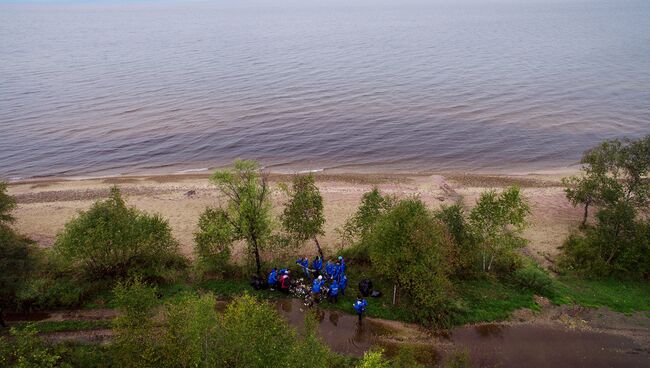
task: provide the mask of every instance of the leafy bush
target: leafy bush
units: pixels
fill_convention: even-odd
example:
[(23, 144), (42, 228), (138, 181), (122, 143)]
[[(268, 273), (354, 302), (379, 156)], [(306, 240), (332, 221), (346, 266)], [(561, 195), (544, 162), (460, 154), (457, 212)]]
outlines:
[(480, 261), (478, 244), (473, 234), (467, 219), (465, 212), (461, 203), (458, 203), (451, 206), (443, 206), (442, 209), (435, 214), (436, 218), (440, 220), (446, 226), (449, 233), (452, 237), (454, 245), (453, 250), (453, 257), (456, 261), (456, 266), (453, 272), (455, 276), (465, 277), (473, 275), (479, 268)]
[(166, 279), (170, 276), (170, 270), (177, 269), (184, 265), (184, 260), (180, 255), (177, 242), (172, 236), (168, 223), (157, 215), (149, 215), (132, 207), (127, 207), (118, 189), (114, 187), (109, 198), (95, 203), (90, 210), (82, 213), (66, 224), (64, 231), (58, 235), (54, 248), (57, 253), (69, 262), (71, 268), (81, 268), (90, 279), (117, 279), (137, 275), (154, 280)]
[(114, 319), (113, 329), (116, 334), (112, 346), (114, 359), (119, 366), (128, 367), (152, 367), (157, 365), (160, 358), (156, 338), (158, 334), (154, 332), (152, 318), (154, 314), (153, 307), (158, 304), (155, 288), (148, 285), (138, 278), (128, 282), (119, 282), (113, 290), (115, 302), (120, 315)]
[(482, 193), (475, 206), (470, 212), (469, 221), (474, 237), (478, 243), (482, 259), (482, 271), (490, 271), (495, 270), (509, 272), (514, 270), (519, 264), (515, 250), (524, 246), (527, 241), (520, 236), (527, 224), (526, 219), (531, 210), (522, 195), (518, 187), (510, 187), (500, 193), (489, 191)]
[(547, 296), (552, 296), (554, 289), (554, 284), (553, 280), (546, 272), (535, 265), (530, 264), (525, 267), (515, 270), (511, 275), (513, 281), (519, 286), (532, 291), (538, 295)]
[(16, 295), (22, 286), (24, 280), (31, 271), (33, 262), (30, 253), (30, 240), (16, 233), (9, 225), (14, 219), (10, 213), (15, 206), (15, 198), (6, 194), (7, 183), (0, 182), (0, 271), (0, 310), (4, 307), (16, 307)]
[(366, 240), (372, 263), (375, 270), (393, 282), (408, 295), (414, 314), (424, 321), (446, 324), (449, 316), (452, 285), (448, 277), (453, 268), (451, 255), (452, 241), (443, 224), (436, 220), (420, 199), (407, 199), (399, 202), (389, 211), (378, 220)]
[(0, 337), (0, 366), (16, 368), (50, 368), (58, 366), (61, 357), (54, 352), (51, 348), (44, 344), (38, 336), (35, 327), (29, 325), (20, 329), (13, 328), (10, 330), (13, 340), (7, 341)]
[(231, 246), (234, 240), (232, 225), (228, 222), (227, 215), (220, 209), (216, 209), (208, 208), (201, 214), (198, 225), (199, 229), (194, 235), (195, 245), (195, 251), (200, 271), (215, 275), (221, 275), (227, 272), (231, 253)]

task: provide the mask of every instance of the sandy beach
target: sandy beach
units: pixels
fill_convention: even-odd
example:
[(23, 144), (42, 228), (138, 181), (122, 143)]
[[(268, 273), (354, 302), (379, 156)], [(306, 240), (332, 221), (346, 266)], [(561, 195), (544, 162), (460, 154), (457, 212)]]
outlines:
[[(336, 231), (355, 210), (363, 193), (377, 186), (381, 191), (401, 197), (418, 195), (433, 209), (462, 199), (466, 207), (470, 208), (482, 191), (493, 188), (498, 189), (511, 185), (519, 185), (531, 206), (532, 212), (525, 235), (529, 242), (524, 251), (545, 266), (549, 266), (564, 238), (579, 223), (581, 211), (571, 206), (565, 198), (560, 179), (566, 174), (486, 175), (455, 173), (423, 174), (340, 174), (318, 173), (315, 178), (324, 198), (326, 221), (322, 243), (328, 248), (334, 250), (343, 246)], [(89, 208), (94, 201), (106, 196), (111, 186), (118, 185), (126, 196), (129, 204), (152, 213), (158, 213), (168, 220), (185, 254), (192, 256), (193, 237), (200, 213), (208, 206), (219, 205), (218, 191), (209, 183), (209, 173), (179, 175), (135, 176), (72, 180), (68, 179), (49, 179), (14, 182), (9, 185), (9, 193), (17, 197), (18, 205), (14, 212), (17, 230), (27, 235), (44, 247), (51, 246), (67, 221), (81, 211)], [(279, 189), (273, 192), (274, 210), (279, 213), (286, 198)], [(291, 175), (269, 174), (272, 185), (291, 181)], [(310, 243), (303, 251), (308, 254), (314, 252)]]

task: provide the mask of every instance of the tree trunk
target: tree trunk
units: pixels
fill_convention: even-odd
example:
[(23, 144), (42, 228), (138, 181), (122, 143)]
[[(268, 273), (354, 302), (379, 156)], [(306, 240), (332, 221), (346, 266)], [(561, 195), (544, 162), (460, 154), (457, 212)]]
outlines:
[(258, 246), (256, 237), (252, 237), (253, 249), (253, 251), (255, 256), (256, 266), (256, 273), (258, 277), (261, 277), (261, 264), (259, 252), (259, 248)]
[(398, 285), (394, 284), (393, 295), (392, 303), (394, 307), (395, 303), (396, 305), (396, 300), (397, 286)]
[(492, 254), (490, 258), (490, 259), (487, 270), (489, 271), (491, 270), (491, 266), (493, 262), (494, 256), (494, 254)]
[(586, 224), (588, 217), (588, 213), (589, 201), (585, 202), (584, 210), (583, 219), (581, 227), (585, 228)]
[(317, 250), (321, 258), (321, 260), (324, 260), (324, 257), (323, 252), (319, 243), (316, 236), (313, 237), (314, 241), (317, 247)]

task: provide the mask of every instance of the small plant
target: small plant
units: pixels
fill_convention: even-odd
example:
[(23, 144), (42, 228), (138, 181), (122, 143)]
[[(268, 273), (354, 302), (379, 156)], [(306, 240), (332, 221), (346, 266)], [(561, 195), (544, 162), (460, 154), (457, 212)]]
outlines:
[(517, 285), (529, 290), (539, 295), (550, 297), (553, 293), (554, 285), (553, 279), (544, 271), (535, 265), (531, 264), (527, 266), (516, 270), (511, 275), (512, 279)]

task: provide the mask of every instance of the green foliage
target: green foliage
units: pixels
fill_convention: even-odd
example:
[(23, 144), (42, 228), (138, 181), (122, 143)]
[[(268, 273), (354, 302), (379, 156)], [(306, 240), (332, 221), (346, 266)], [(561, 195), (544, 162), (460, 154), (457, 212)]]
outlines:
[(502, 271), (510, 271), (516, 268), (514, 250), (522, 247), (526, 244), (526, 240), (520, 236), (527, 224), (526, 218), (531, 210), (517, 187), (509, 187), (499, 194), (493, 190), (482, 193), (475, 206), (470, 212), (469, 221), (475, 238), (479, 243), (482, 255), (482, 270), (491, 271), (495, 258), (498, 266)]
[(363, 241), (370, 233), (373, 227), (380, 217), (387, 211), (394, 206), (396, 200), (393, 196), (382, 195), (376, 187), (369, 192), (365, 193), (362, 197), (361, 203), (354, 214), (348, 219), (343, 227), (340, 231), (343, 240), (353, 246), (345, 250), (347, 258), (359, 261), (369, 261), (368, 250)]
[(634, 211), (624, 202), (620, 202), (613, 208), (607, 208), (599, 210), (597, 215), (598, 221), (596, 226), (585, 228), (582, 234), (571, 234), (560, 248), (562, 252), (558, 258), (558, 266), (564, 271), (590, 277), (606, 277), (610, 276), (646, 279), (650, 277), (650, 220), (635, 220)]
[(0, 307), (16, 307), (15, 303), (16, 295), (20, 290), (25, 279), (31, 270), (33, 262), (30, 256), (29, 240), (15, 233), (12, 229), (5, 225), (0, 223), (0, 270)]
[(219, 345), (218, 336), (218, 320), (216, 311), (216, 299), (211, 293), (198, 297), (191, 294), (183, 294), (181, 298), (167, 304), (165, 310), (165, 325), (160, 347), (162, 363), (167, 367), (211, 367), (218, 366), (218, 359), (215, 347)]
[(470, 363), (469, 354), (466, 350), (461, 352), (454, 352), (450, 354), (450, 355), (446, 360), (444, 364), (444, 368), (465, 368), (470, 367)]
[(296, 339), (295, 331), (290, 329), (272, 306), (246, 294), (229, 304), (223, 316), (222, 323), (222, 331), (224, 335), (223, 344), (218, 348), (223, 349), (221, 366), (246, 367), (257, 367), (262, 368), (270, 366), (288, 366), (289, 358), (287, 351)]
[(380, 351), (369, 351), (365, 353), (362, 359), (356, 367), (359, 368), (390, 368), (390, 362), (383, 358), (383, 351), (379, 350)]
[[(250, 255), (254, 258), (257, 274), (261, 275), (261, 266), (260, 251), (267, 247), (272, 228), (271, 213), (270, 191), (265, 174), (261, 175), (258, 163), (254, 161), (236, 160), (232, 169), (215, 171), (210, 180), (217, 187), (224, 198), (225, 205), (218, 210), (207, 209), (203, 216), (205, 220), (204, 225), (196, 235), (197, 240), (211, 235), (203, 235), (206, 229), (213, 234), (219, 234), (214, 239), (218, 239), (216, 250), (224, 249), (227, 241), (242, 240), (246, 242)], [(208, 242), (209, 248), (213, 248), (212, 244)], [(199, 247), (207, 248), (204, 244)], [(208, 212), (213, 210), (212, 215)]]
[(505, 282), (493, 277), (484, 277), (486, 278), (471, 280), (465, 280), (455, 285), (459, 297), (462, 302), (462, 309), (454, 316), (453, 325), (462, 325), (471, 323), (497, 321), (509, 318), (512, 312), (518, 309), (525, 308), (534, 309), (538, 308), (533, 298), (534, 292), (524, 289), (509, 282)]
[(109, 320), (64, 320), (62, 321), (42, 321), (19, 324), (15, 326), (18, 329), (23, 329), (29, 326), (34, 329), (39, 333), (46, 333), (66, 331), (77, 331), (110, 328), (113, 322)]
[(515, 284), (521, 287), (543, 296), (552, 296), (554, 292), (554, 283), (552, 278), (543, 270), (538, 266), (531, 262), (527, 265), (514, 271), (511, 275), (511, 277)]
[(323, 252), (318, 242), (317, 237), (324, 234), (323, 227), (325, 220), (323, 213), (323, 200), (319, 190), (315, 183), (314, 176), (311, 174), (307, 175), (295, 175), (292, 182), (292, 188), (288, 192), (290, 197), (286, 205), (281, 219), (284, 230), (294, 239), (299, 243), (303, 243), (310, 239), (314, 240), (319, 254), (323, 258)]
[(452, 246), (452, 242), (444, 226), (432, 216), (420, 199), (407, 199), (399, 202), (376, 223), (367, 239), (372, 264), (376, 271), (399, 286), (410, 298), (414, 314), (423, 320), (439, 323), (446, 323), (451, 287), (448, 277), (452, 268), (449, 257)]
[(477, 269), (480, 262), (478, 244), (474, 236), (467, 220), (467, 216), (461, 203), (459, 203), (449, 206), (444, 206), (435, 214), (436, 218), (446, 225), (447, 229), (453, 240), (454, 245), (453, 250), (453, 256), (455, 268), (453, 274), (459, 277), (467, 277), (473, 275)]
[(552, 299), (556, 303), (560, 304), (573, 303), (592, 308), (606, 307), (614, 311), (625, 313), (630, 313), (638, 311), (650, 311), (650, 285), (647, 281), (625, 280), (611, 278), (605, 279), (585, 279), (573, 277), (562, 277), (557, 281), (558, 285), (557, 291)]
[(148, 367), (155, 366), (160, 356), (153, 339), (157, 336), (152, 329), (152, 322), (151, 318), (154, 314), (153, 307), (159, 303), (156, 297), (156, 289), (137, 278), (129, 282), (119, 282), (113, 290), (115, 302), (120, 315), (114, 319), (113, 329), (115, 333), (113, 345), (113, 355), (118, 365), (125, 367)]
[[(608, 140), (584, 153), (582, 160), (582, 175), (565, 179), (567, 197), (573, 205), (584, 204), (583, 234), (572, 234), (564, 243), (559, 261), (561, 269), (587, 276), (611, 276), (645, 278), (650, 277), (650, 251), (647, 215), (638, 216), (648, 210), (650, 191), (650, 181), (647, 176), (650, 171), (650, 135), (638, 140)], [(592, 226), (585, 226), (587, 222), (587, 211), (590, 204), (597, 206), (596, 223)]]
[(176, 240), (172, 237), (171, 230), (167, 222), (157, 215), (149, 215), (140, 211), (133, 207), (127, 207), (118, 189), (114, 187), (109, 198), (95, 203), (90, 210), (83, 212), (66, 224), (64, 231), (58, 234), (54, 249), (63, 259), (68, 260), (71, 268), (81, 268), (90, 279), (118, 279), (131, 275), (138, 275), (152, 279), (166, 278), (170, 269), (179, 268), (183, 263)]
[(13, 340), (9, 341), (0, 338), (0, 366), (15, 368), (50, 368), (58, 366), (61, 357), (55, 353), (52, 349), (45, 345), (37, 335), (36, 329), (32, 326), (28, 325), (20, 329), (13, 328), (10, 330)]
[(200, 216), (198, 225), (199, 229), (195, 234), (195, 250), (198, 262), (204, 272), (217, 274), (221, 274), (226, 271), (231, 254), (231, 248), (234, 241), (234, 227), (229, 223), (227, 215), (222, 209), (217, 209), (207, 208)]
[(11, 215), (11, 211), (15, 208), (16, 202), (14, 197), (9, 195), (6, 193), (7, 187), (7, 183), (0, 181), (0, 225), (1, 225), (13, 222), (14, 220), (13, 216)]

